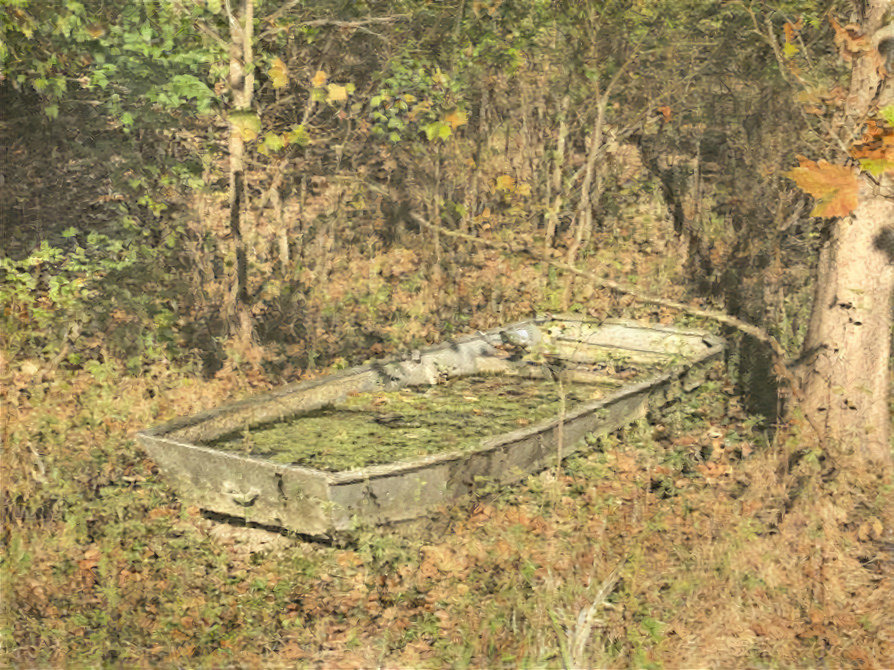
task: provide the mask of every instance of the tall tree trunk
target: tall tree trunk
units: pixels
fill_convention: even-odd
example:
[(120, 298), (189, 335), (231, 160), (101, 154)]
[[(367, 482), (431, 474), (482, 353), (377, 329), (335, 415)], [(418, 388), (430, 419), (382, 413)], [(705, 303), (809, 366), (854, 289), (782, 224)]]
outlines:
[(545, 251), (547, 255), (551, 252), (558, 226), (559, 215), (563, 202), (563, 178), (566, 161), (566, 144), (568, 132), (567, 114), (570, 104), (570, 95), (565, 94), (560, 102), (559, 126), (554, 159), (553, 174), (547, 181), (548, 201), (553, 191), (555, 195), (552, 208), (548, 210), (547, 221), (547, 226), (544, 243)]
[[(244, 140), (241, 129), (231, 122), (229, 129), (229, 179), (230, 231), (236, 246), (236, 301), (244, 306), (249, 300), (247, 271), (247, 257), (244, 230), (244, 213), (247, 208), (244, 157)], [(253, 29), (253, 0), (243, 0), (241, 16), (230, 14), (230, 48), (229, 81), (234, 111), (238, 113), (251, 112), (254, 75), (251, 69)]]
[[(894, 179), (885, 171), (877, 182), (861, 174), (857, 208), (849, 216), (834, 222), (830, 239), (821, 254), (814, 305), (802, 356), (801, 377), (804, 413), (827, 439), (854, 449), (867, 461), (892, 464), (890, 412), (889, 407), (889, 364), (891, 351), (892, 301), (894, 294), (894, 252), (884, 243), (894, 235)], [(869, 0), (855, 5), (862, 33), (870, 47), (852, 55), (851, 80), (841, 125), (847, 136), (840, 138), (847, 147), (861, 135), (864, 121), (878, 114), (879, 109), (894, 102), (892, 78), (879, 56), (880, 41), (890, 33), (891, 25), (887, 18), (893, 4), (890, 0)]]
[(889, 363), (891, 352), (891, 313), (894, 294), (894, 259), (880, 242), (889, 236), (894, 216), (894, 201), (878, 193), (878, 188), (864, 180), (860, 192), (860, 203), (851, 216), (835, 223), (831, 238), (821, 254), (814, 305), (803, 351), (801, 374), (804, 413), (825, 437), (845, 446), (853, 447), (871, 461), (891, 461), (889, 403)]
[(573, 265), (576, 261), (580, 248), (589, 240), (592, 233), (593, 219), (593, 203), (591, 198), (595, 179), (598, 189), (595, 193), (598, 199), (601, 195), (601, 174), (605, 168), (597, 165), (598, 158), (605, 156), (605, 111), (608, 103), (610, 90), (607, 90), (604, 96), (599, 96), (597, 82), (597, 113), (589, 139), (588, 148), (588, 153), (581, 190), (581, 195), (577, 210), (577, 223), (574, 240), (567, 252), (566, 262)]

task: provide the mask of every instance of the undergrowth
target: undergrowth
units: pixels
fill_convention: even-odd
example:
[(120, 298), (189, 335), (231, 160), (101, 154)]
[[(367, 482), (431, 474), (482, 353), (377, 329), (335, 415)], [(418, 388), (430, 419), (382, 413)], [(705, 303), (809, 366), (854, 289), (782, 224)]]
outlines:
[(843, 665), (883, 667), (894, 657), (889, 603), (894, 599), (889, 544), (891, 482), (809, 449), (797, 426), (781, 427), (772, 445), (761, 419), (745, 413), (733, 386), (722, 378), (624, 431), (593, 441), (589, 454), (569, 459), (562, 471), (533, 475), (520, 486), (494, 490), (437, 514), (426, 527), (357, 529), (345, 544), (327, 546), (257, 530), (224, 526), (182, 505), (134, 443), (131, 432), (166, 416), (189, 414), (251, 390), (246, 380), (232, 373), (207, 382), (159, 366), (141, 377), (128, 377), (107, 365), (94, 373), (59, 373), (10, 405), (3, 462), (3, 663), (24, 666), (108, 663), (193, 666), (252, 665), (531, 667), (544, 666), (636, 667)]
[[(62, 224), (45, 245), (17, 243), (23, 252), (0, 260), (0, 373), (3, 449), (0, 461), (0, 664), (17, 666), (362, 667), (731, 667), (894, 667), (894, 589), (892, 481), (817, 443), (801, 424), (776, 425), (745, 407), (743, 381), (767, 382), (736, 349), (729, 374), (623, 431), (591, 441), (589, 451), (513, 487), (495, 488), (405, 528), (358, 528), (341, 544), (325, 545), (207, 517), (183, 504), (133, 440), (135, 431), (261, 390), (545, 311), (569, 310), (598, 318), (618, 316), (706, 328), (708, 324), (611, 295), (533, 259), (408, 231), (391, 244), (371, 220), (336, 219), (342, 195), (320, 193), (317, 217), (296, 233), (287, 270), (257, 263), (252, 337), (234, 337), (221, 313), (230, 286), (222, 265), (225, 211), (207, 214), (200, 232), (144, 211), (140, 230), (103, 220), (104, 235), (75, 232)], [(580, 260), (589, 271), (673, 299), (686, 299), (685, 240), (674, 235), (663, 204), (639, 199), (595, 230)], [(785, 309), (777, 325), (792, 351), (800, 340), (805, 267), (780, 264), (772, 298)], [(564, 258), (571, 232), (559, 227), (554, 247), (544, 244), (534, 213), (515, 221), (488, 221), (479, 234)], [(104, 182), (91, 170), (83, 170), (77, 192)], [(754, 272), (744, 285), (759, 292), (770, 275)], [(69, 162), (31, 157), (4, 166), (41, 165)], [(53, 217), (65, 214), (65, 198), (55, 199)]]

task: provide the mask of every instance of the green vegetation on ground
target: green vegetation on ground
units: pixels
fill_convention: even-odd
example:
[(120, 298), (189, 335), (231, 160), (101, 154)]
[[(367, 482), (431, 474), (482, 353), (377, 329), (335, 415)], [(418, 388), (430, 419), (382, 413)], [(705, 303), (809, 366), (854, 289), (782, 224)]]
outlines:
[[(254, 53), (234, 59), (245, 2), (0, 0), (0, 665), (15, 667), (863, 667), (894, 667), (894, 563), (891, 559), (894, 485), (890, 473), (867, 469), (834, 444), (822, 444), (806, 422), (779, 420), (776, 370), (762, 344), (731, 332), (726, 375), (627, 429), (589, 442), (591, 449), (548, 472), (461, 501), (414, 528), (356, 528), (341, 545), (326, 545), (217, 519), (184, 505), (133, 439), (134, 432), (276, 387), (548, 311), (721, 329), (665, 308), (636, 303), (562, 270), (556, 259), (647, 293), (722, 309), (767, 329), (794, 359), (807, 329), (817, 252), (829, 233), (785, 174), (802, 155), (823, 156), (823, 133), (848, 82), (833, 44), (869, 53), (848, 27), (837, 33), (812, 1), (568, 3), (525, 1), (353, 3), (257, 1)], [(230, 131), (246, 141), (242, 230), (234, 232), (229, 207)], [(230, 62), (252, 65), (254, 111), (234, 115)], [(375, 428), (405, 435), (425, 425), (397, 400)], [(247, 286), (236, 286), (240, 252), (246, 257)], [(844, 2), (827, 5), (847, 25)], [(891, 129), (875, 118), (869, 137)]]
[[(259, 427), (213, 441), (210, 447), (264, 458), (272, 461), (336, 471), (394, 462), (418, 456), (473, 448), (487, 438), (532, 425), (547, 418), (558, 418), (562, 405), (558, 382), (491, 375), (493, 376), (456, 378), (443, 384), (408, 388), (400, 391), (356, 394), (348, 397), (343, 404), (315, 411), (286, 421)], [(605, 390), (597, 386), (573, 385), (567, 388), (563, 387), (566, 408), (601, 397)]]
[[(136, 380), (106, 363), (92, 375), (58, 373), (51, 382), (29, 385), (31, 398), (22, 400), (8, 432), (3, 467), (24, 476), (4, 480), (5, 507), (2, 561), (2, 654), (9, 665), (50, 666), (81, 664), (324, 666), (478, 667), (517, 666), (692, 666), (711, 655), (729, 665), (809, 666), (831, 656), (848, 666), (890, 658), (891, 564), (879, 542), (891, 522), (891, 487), (873, 473), (835, 469), (794, 430), (787, 441), (772, 447), (765, 422), (745, 411), (732, 383), (723, 377), (622, 432), (592, 441), (590, 451), (567, 461), (562, 470), (532, 475), (517, 486), (499, 488), (436, 513), (427, 523), (410, 528), (357, 528), (342, 546), (330, 546), (204, 518), (197, 509), (184, 507), (129, 436), (158, 418), (199, 411), (251, 390), (247, 380), (231, 374), (206, 381), (159, 366)], [(583, 639), (583, 652), (575, 657), (575, 639)]]

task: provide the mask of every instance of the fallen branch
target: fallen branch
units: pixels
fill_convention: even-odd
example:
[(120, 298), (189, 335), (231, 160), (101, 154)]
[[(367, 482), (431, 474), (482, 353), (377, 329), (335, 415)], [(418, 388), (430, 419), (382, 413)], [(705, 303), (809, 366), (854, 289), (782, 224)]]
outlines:
[(350, 21), (331, 19), (320, 19), (307, 21), (300, 24), (302, 26), (324, 26), (329, 25), (342, 28), (356, 28), (372, 24), (392, 23), (401, 20), (409, 18), (410, 14), (400, 14), (391, 16), (373, 17)]
[[(587, 278), (597, 286), (630, 296), (637, 302), (658, 305), (717, 322), (734, 328), (768, 345), (773, 352), (776, 374), (788, 383), (793, 399), (800, 404), (801, 400), (800, 386), (788, 365), (786, 353), (779, 341), (765, 330), (721, 311), (707, 309), (645, 293), (629, 285), (605, 278), (560, 260), (550, 258), (540, 255), (527, 246), (514, 248), (510, 245), (495, 242), (457, 231), (450, 230), (430, 222), (415, 214), (410, 215), (421, 226), (448, 236), (469, 241), (476, 244), (515, 254), (523, 253), (537, 261), (542, 262), (575, 275)], [(823, 436), (819, 429), (808, 418), (808, 422), (822, 444), (824, 444)]]
[(516, 248), (457, 231), (450, 230), (424, 220), (416, 214), (411, 214), (412, 218), (422, 226), (449, 236), (467, 240), (477, 244), (512, 253), (525, 253), (535, 260), (546, 263), (570, 273), (587, 278), (600, 287), (631, 296), (638, 302), (662, 306), (716, 321), (735, 328), (769, 345), (784, 365), (787, 355), (778, 340), (761, 328), (720, 311), (707, 309), (645, 293), (629, 285), (604, 278), (563, 261), (541, 256), (526, 246)]

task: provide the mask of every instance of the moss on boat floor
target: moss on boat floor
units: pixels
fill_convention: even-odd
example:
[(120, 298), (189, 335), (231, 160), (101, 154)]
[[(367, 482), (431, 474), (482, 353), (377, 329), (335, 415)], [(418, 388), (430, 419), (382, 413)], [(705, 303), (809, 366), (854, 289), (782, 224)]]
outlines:
[[(337, 471), (388, 463), (429, 454), (472, 448), (486, 438), (521, 428), (558, 415), (560, 407), (558, 383), (550, 381), (499, 376), (457, 378), (441, 385), (409, 388), (391, 392), (363, 393), (348, 397), (344, 403), (219, 439), (208, 445), (223, 450), (265, 458), (274, 462), (299, 465), (330, 471)], [(591, 384), (564, 384), (566, 408), (604, 396), (604, 388)]]

